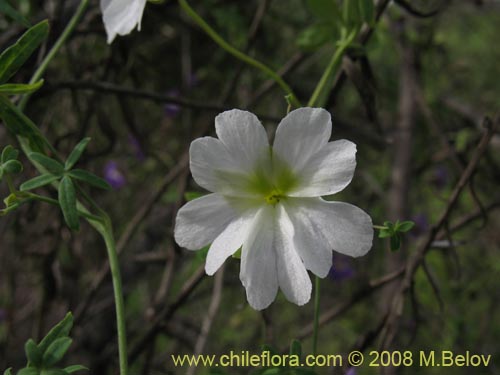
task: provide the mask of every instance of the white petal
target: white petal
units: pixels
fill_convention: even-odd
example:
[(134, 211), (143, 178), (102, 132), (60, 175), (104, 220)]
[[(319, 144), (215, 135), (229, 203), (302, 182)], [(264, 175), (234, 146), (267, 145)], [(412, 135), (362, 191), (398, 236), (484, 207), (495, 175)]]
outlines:
[(277, 213), (277, 228), (275, 238), (275, 246), (277, 257), (277, 265), (279, 286), (288, 300), (298, 305), (303, 305), (309, 301), (311, 295), (312, 285), (309, 276), (303, 263), (296, 249), (294, 239), (296, 234), (292, 223), (285, 210), (281, 204), (276, 207)]
[(190, 146), (190, 167), (194, 180), (202, 187), (210, 191), (222, 194), (236, 196), (243, 194), (245, 190), (247, 178), (242, 172), (221, 141), (212, 137), (203, 137), (193, 141)]
[(128, 34), (137, 26), (139, 31), (141, 27), (141, 21), (143, 13), (147, 0), (102, 0), (100, 2), (104, 25), (107, 33), (108, 38), (107, 40), (109, 44), (113, 41), (117, 34), (120, 35), (124, 35)]
[(327, 143), (331, 135), (332, 127), (330, 114), (326, 110), (319, 108), (299, 108), (289, 113), (280, 123), (277, 129), (273, 147), (273, 153), (279, 160), (284, 161), (295, 171), (301, 170), (313, 155)]
[(210, 194), (194, 200), (187, 203), (179, 210), (177, 214), (174, 232), (174, 237), (179, 246), (192, 250), (197, 250), (213, 242), (223, 231), (238, 215), (225, 198), (217, 194)]
[(294, 203), (303, 214), (308, 217), (315, 230), (321, 231), (333, 250), (354, 257), (365, 255), (372, 248), (373, 232), (372, 220), (369, 215), (358, 207), (342, 202), (328, 202), (318, 198), (296, 198)]
[(216, 133), (218, 137), (226, 147), (234, 163), (236, 163), (243, 172), (253, 172), (257, 164), (266, 164), (268, 158), (270, 154), (269, 149), (269, 143), (266, 131), (256, 116), (250, 112), (234, 109), (222, 113), (217, 116), (215, 120)]
[(351, 181), (353, 177), (356, 164), (356, 145), (348, 140), (339, 140), (326, 144), (323, 148), (310, 158), (308, 162), (297, 174), (300, 176), (299, 183), (289, 194), (290, 196), (305, 197), (315, 197), (333, 194), (343, 190)]
[(209, 275), (213, 275), (220, 267), (228, 257), (232, 255), (242, 246), (244, 241), (247, 236), (253, 220), (255, 216), (255, 211), (253, 210), (231, 222), (215, 240), (210, 247), (207, 255), (205, 267), (206, 273)]
[(269, 306), (275, 299), (278, 289), (276, 254), (273, 246), (275, 231), (275, 216), (274, 207), (267, 205), (260, 209), (256, 215), (249, 231), (249, 234), (243, 245), (241, 260), (240, 278), (246, 290), (247, 300), (252, 307), (257, 310), (262, 310)]
[(310, 218), (294, 205), (294, 199), (289, 199), (283, 202), (284, 207), (293, 225), (294, 231), (293, 242), (296, 250), (303, 262), (306, 268), (316, 275), (322, 278), (327, 276), (332, 265), (332, 249), (328, 241), (321, 231), (311, 222)]

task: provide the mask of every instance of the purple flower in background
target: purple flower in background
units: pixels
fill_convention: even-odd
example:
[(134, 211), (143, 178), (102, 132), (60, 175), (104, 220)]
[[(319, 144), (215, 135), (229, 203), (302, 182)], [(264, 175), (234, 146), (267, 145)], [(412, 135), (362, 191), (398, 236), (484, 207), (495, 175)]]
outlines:
[(145, 159), (145, 155), (142, 148), (140, 143), (137, 138), (133, 135), (129, 133), (128, 140), (129, 144), (133, 150), (134, 151), (134, 155), (139, 161), (143, 161)]
[(440, 165), (435, 168), (434, 173), (432, 179), (432, 181), (435, 187), (439, 190), (441, 190), (446, 187), (447, 184), (449, 179), (449, 174), (448, 170), (445, 166), (441, 165)]
[(342, 281), (347, 280), (351, 278), (355, 275), (355, 271), (351, 264), (350, 257), (340, 254), (333, 253), (333, 263), (328, 275), (329, 278), (335, 281)]
[(415, 237), (419, 237), (429, 229), (429, 224), (428, 219), (426, 214), (422, 213), (418, 213), (411, 218), (411, 220), (415, 222), (415, 226), (414, 227), (409, 233), (410, 236)]
[[(172, 118), (176, 117), (179, 113), (181, 111), (181, 107), (177, 104), (171, 103), (167, 103), (164, 107), (164, 112), (167, 117)], [(178, 89), (172, 89), (168, 91), (167, 92), (167, 96), (169, 96), (173, 98), (177, 98), (181, 95)]]
[(355, 367), (350, 367), (352, 368), (349, 368), (347, 372), (346, 371), (345, 375), (356, 375), (357, 373), (357, 371)]
[(126, 179), (123, 173), (119, 170), (118, 165), (115, 161), (108, 161), (104, 168), (104, 177), (107, 182), (111, 185), (113, 189), (117, 190), (123, 187), (126, 183)]

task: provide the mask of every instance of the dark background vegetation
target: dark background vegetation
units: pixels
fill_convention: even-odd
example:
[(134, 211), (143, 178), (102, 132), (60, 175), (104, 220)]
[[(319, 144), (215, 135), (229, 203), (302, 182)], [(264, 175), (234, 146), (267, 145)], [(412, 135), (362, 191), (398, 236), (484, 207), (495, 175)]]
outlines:
[[(331, 199), (348, 201), (368, 211), (376, 225), (388, 220), (414, 220), (417, 226), (406, 236), (400, 252), (390, 252), (386, 240), (374, 239), (373, 249), (366, 257), (354, 260), (335, 255), (331, 275), (322, 282), (321, 297), (322, 326), (319, 335), (319, 352), (347, 354), (351, 349), (471, 352), (493, 355), (489, 368), (359, 368), (356, 373), (437, 374), (500, 374), (500, 229), (499, 224), (500, 136), (494, 135), (454, 203), (449, 201), (483, 134), (486, 115), (494, 121), (500, 105), (500, 1), (398, 1), (378, 1), (381, 17), (374, 30), (358, 40), (366, 48), (352, 50), (343, 60), (343, 72), (337, 76), (326, 106), (333, 116), (333, 139), (346, 138), (356, 142), (358, 163), (354, 180), (346, 190)], [(65, 156), (84, 135), (93, 138), (79, 165), (109, 179), (116, 188), (112, 192), (89, 191), (112, 217), (121, 257), (133, 375), (186, 373), (187, 369), (174, 369), (169, 354), (192, 353), (224, 354), (231, 350), (259, 352), (263, 343), (284, 351), (293, 337), (301, 339), (305, 352), (310, 352), (313, 302), (299, 308), (281, 297), (263, 313), (250, 309), (238, 277), (239, 261), (231, 258), (215, 278), (203, 275), (203, 256), (178, 248), (172, 237), (175, 214), (189, 192), (199, 191), (188, 171), (186, 152), (194, 137), (213, 134), (215, 114), (230, 108), (250, 109), (259, 116), (271, 135), (288, 108), (282, 91), (260, 72), (240, 62), (218, 47), (172, 1), (147, 5), (140, 32), (117, 38), (111, 46), (107, 45), (98, 2), (94, 1), (73, 35), (46, 72), (44, 87), (33, 96), (26, 113)], [(23, 344), (30, 336), (37, 340), (70, 309), (75, 313), (74, 343), (67, 362), (87, 364), (91, 374), (116, 374), (117, 354), (113, 298), (110, 278), (106, 276), (106, 252), (99, 236), (86, 224), (76, 233), (69, 232), (58, 209), (37, 202), (0, 219), (0, 368), (24, 366)], [(192, 2), (198, 13), (233, 45), (281, 72), (303, 102), (309, 98), (333, 51), (333, 43), (316, 43), (305, 30), (320, 22), (301, 0), (207, 0)], [(48, 18), (52, 27), (49, 40), (15, 77), (16, 81), (27, 82), (41, 58), (56, 39), (77, 7), (78, 1), (18, 1), (18, 8), (33, 22)], [(0, 45), (3, 50), (21, 35), (23, 27), (0, 15)], [(0, 125), (1, 146), (17, 143)], [(25, 171), (18, 183), (37, 174), (25, 161)], [(342, 373), (348, 369), (318, 369), (320, 373)], [(408, 274), (414, 256), (421, 253), (417, 267)], [(393, 307), (401, 290), (404, 297), (399, 310)], [(247, 373), (248, 369), (232, 369), (228, 373)], [(7, 186), (1, 185), (2, 198), (7, 195)], [(44, 193), (55, 196), (53, 188)], [(200, 374), (210, 371), (199, 367)]]

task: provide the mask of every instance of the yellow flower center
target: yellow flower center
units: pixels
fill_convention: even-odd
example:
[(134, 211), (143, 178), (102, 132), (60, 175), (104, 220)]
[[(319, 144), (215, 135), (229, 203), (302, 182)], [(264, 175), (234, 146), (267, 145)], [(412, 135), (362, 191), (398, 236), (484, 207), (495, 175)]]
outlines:
[(282, 192), (276, 189), (274, 189), (265, 197), (266, 203), (267, 203), (274, 206), (275, 205), (280, 202), (280, 200), (284, 198), (285, 197)]

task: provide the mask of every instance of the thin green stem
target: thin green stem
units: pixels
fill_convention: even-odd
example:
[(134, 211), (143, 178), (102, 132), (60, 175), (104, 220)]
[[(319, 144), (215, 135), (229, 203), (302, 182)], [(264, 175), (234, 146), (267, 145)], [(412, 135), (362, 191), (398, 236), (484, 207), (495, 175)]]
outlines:
[(244, 62), (262, 71), (274, 80), (290, 97), (291, 102), (297, 107), (301, 107), (301, 104), (287, 83), (274, 71), (262, 63), (238, 50), (225, 41), (213, 28), (204, 21), (202, 17), (198, 15), (194, 9), (190, 6), (186, 0), (179, 0), (179, 3), (182, 8), (205, 32), (222, 48), (235, 57)]
[(308, 107), (319, 106), (324, 105), (324, 103), (318, 103), (321, 94), (323, 94), (328, 82), (332, 79), (331, 78), (336, 71), (347, 46), (344, 44), (340, 44), (336, 49), (328, 65), (316, 87), (308, 103)]
[(381, 230), (388, 229), (386, 226), (375, 225), (371, 226), (375, 229)]
[(313, 342), (313, 355), (317, 355), (318, 330), (319, 324), (319, 320), (320, 298), (320, 285), (321, 279), (317, 276), (315, 276), (315, 290), (314, 305), (314, 309)]
[[(71, 34), (75, 28), (83, 14), (89, 4), (89, 0), (82, 0), (77, 10), (73, 16), (70, 20), (66, 27), (53, 46), (49, 52), (45, 57), (38, 68), (35, 72), (31, 79), (29, 83), (32, 84), (40, 80), (43, 74), (46, 70), (49, 64), (62, 46)], [(25, 94), (21, 100), (18, 106), (21, 111), (23, 111), (30, 97), (30, 94)]]
[(127, 343), (126, 336), (125, 309), (124, 304), (122, 284), (116, 246), (110, 221), (105, 226), (104, 224), (101, 234), (105, 242), (107, 251), (112, 278), (114, 293), (116, 313), (118, 338), (119, 359), (120, 369), (120, 375), (128, 375)]

